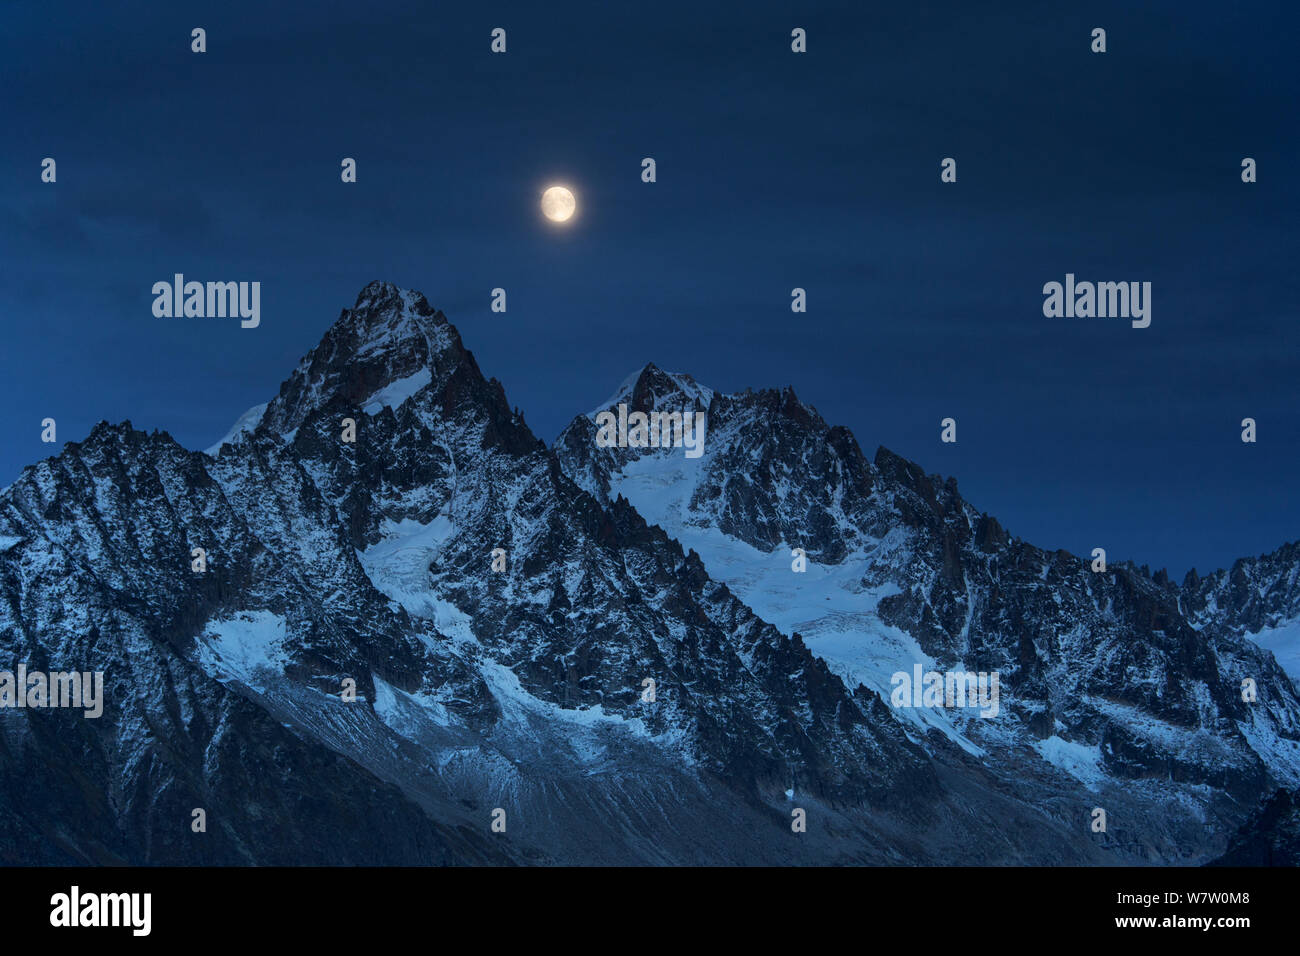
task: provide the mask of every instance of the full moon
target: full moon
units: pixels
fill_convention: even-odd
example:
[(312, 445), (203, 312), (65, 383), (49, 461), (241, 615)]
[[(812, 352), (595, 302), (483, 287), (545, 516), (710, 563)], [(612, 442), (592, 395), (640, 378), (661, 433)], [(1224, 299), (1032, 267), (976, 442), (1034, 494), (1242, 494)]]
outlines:
[(565, 222), (572, 217), (576, 209), (576, 201), (573, 193), (567, 188), (558, 185), (547, 188), (541, 197), (541, 207), (544, 214), (548, 219), (557, 222)]

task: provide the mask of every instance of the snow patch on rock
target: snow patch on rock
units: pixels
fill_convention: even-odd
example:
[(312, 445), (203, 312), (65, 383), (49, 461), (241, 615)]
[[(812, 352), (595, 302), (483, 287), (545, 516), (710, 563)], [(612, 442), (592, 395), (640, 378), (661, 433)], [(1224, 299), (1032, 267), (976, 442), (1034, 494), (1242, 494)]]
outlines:
[(198, 640), (197, 661), (204, 671), (222, 683), (237, 681), (263, 693), (275, 677), (283, 676), (289, 657), (283, 646), (287, 633), (286, 620), (281, 616), (265, 610), (238, 612), (229, 617), (214, 619), (208, 622)]

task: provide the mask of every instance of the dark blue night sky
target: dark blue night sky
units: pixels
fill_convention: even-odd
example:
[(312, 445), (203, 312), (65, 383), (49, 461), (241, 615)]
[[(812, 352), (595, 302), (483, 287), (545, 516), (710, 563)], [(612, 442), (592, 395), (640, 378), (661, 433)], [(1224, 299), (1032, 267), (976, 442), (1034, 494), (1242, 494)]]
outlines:
[[(0, 11), (4, 146), (0, 147), (0, 405), (5, 417), (0, 486), (56, 447), (39, 442), (41, 418), (56, 418), (60, 442), (81, 440), (101, 418), (166, 430), (191, 448), (211, 445), (247, 407), (267, 399), (366, 282), (380, 277), (425, 292), (546, 441), (649, 360), (723, 390), (790, 385), (831, 423), (849, 425), (869, 456), (880, 443), (958, 481), (966, 498), (1032, 543), (1185, 571), (1211, 569), (1300, 537), (1297, 282), (1297, 93), (1295, 4), (1111, 3), (900, 3), (526, 3), (64, 3), (9, 0)], [(194, 280), (260, 280), (262, 325), (243, 331), (235, 319), (155, 319), (150, 287), (179, 271)], [(1041, 286), (1070, 272), (1082, 279), (1152, 282), (1152, 326), (1138, 331), (1121, 319), (1045, 319)], [(582, 218), (563, 232), (537, 215), (539, 189), (556, 179), (577, 187)], [(956, 417), (959, 443), (941, 445), (939, 421)], [(808, 289), (808, 314), (790, 313), (792, 287)], [(940, 159), (957, 158), (958, 183), (940, 183)], [(358, 159), (358, 183), (340, 183), (342, 157)], [(808, 54), (790, 53), (790, 30), (808, 30)], [(509, 312), (489, 311), (491, 288), (507, 288)], [(507, 29), (508, 53), (490, 54), (490, 31)], [(40, 183), (41, 159), (57, 159), (58, 183)], [(1259, 443), (1242, 444), (1239, 422), (1257, 419)], [(207, 29), (208, 53), (189, 52), (194, 26)], [(1090, 31), (1107, 29), (1108, 53), (1090, 53)], [(657, 159), (658, 183), (640, 182), (643, 156)], [(1260, 181), (1242, 184), (1240, 161), (1256, 158)]]

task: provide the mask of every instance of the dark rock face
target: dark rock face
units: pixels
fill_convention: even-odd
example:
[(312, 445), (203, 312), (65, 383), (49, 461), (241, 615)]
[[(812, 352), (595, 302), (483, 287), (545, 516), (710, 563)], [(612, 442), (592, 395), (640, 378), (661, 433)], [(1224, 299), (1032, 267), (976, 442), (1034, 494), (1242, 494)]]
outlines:
[(1254, 812), (1229, 843), (1227, 852), (1206, 865), (1213, 866), (1300, 866), (1300, 794), (1295, 791), (1278, 790)]
[[(0, 492), (0, 669), (104, 671), (105, 716), (92, 721), (71, 710), (0, 710), (0, 814), (17, 823), (0, 834), (0, 858), (8, 863), (1074, 863), (1158, 859), (1194, 862), (1214, 853), (1262, 793), (1297, 781), (1300, 702), (1272, 658), (1240, 634), (1248, 620), (1282, 620), (1293, 608), (1282, 557), (1238, 587), (1220, 573), (1177, 588), (1123, 564), (1098, 575), (1076, 557), (1034, 549), (964, 502), (955, 486), (882, 449), (869, 461), (847, 429), (829, 426), (788, 388), (726, 396), (650, 365), (614, 396), (632, 409), (707, 413), (706, 454), (683, 471), (655, 472), (683, 449), (597, 448), (592, 418), (578, 418), (549, 450), (479, 368), (454, 327), (419, 294), (372, 282), (257, 414), (211, 454), (185, 450), (167, 436), (104, 423)], [(1003, 674), (1002, 721), (907, 717), (828, 648), (864, 625), (856, 650), (892, 666), (908, 642), (934, 662)], [(851, 599), (796, 592), (791, 606), (809, 628), (782, 627), (758, 610), (765, 593), (712, 546), (719, 539), (751, 563), (801, 547), (817, 572), (848, 574)], [(647, 523), (645, 489), (675, 495), (671, 519)], [(1087, 813), (1101, 802), (1111, 812), (1111, 833), (1091, 834)], [(1259, 702), (1241, 700), (1241, 674), (1258, 681)], [(807, 811), (808, 832), (791, 832), (792, 810)], [(206, 811), (206, 831), (191, 827), (194, 809)], [(1259, 574), (1276, 583), (1257, 601)]]
[(1293, 542), (1261, 557), (1240, 559), (1228, 570), (1219, 570), (1203, 578), (1194, 569), (1188, 573), (1180, 593), (1188, 616), (1199, 624), (1239, 633), (1254, 633), (1300, 618), (1300, 542)]

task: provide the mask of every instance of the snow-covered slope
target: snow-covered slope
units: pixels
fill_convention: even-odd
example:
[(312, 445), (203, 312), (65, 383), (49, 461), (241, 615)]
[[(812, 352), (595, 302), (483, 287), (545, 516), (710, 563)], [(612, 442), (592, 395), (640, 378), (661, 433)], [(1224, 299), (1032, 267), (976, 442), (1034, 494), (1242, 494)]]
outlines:
[(221, 446), (228, 443), (232, 443), (245, 433), (253, 430), (259, 424), (266, 410), (268, 403), (261, 403), (249, 409), (238, 418), (234, 424), (220, 440), (205, 450), (206, 454), (214, 456), (219, 453)]

